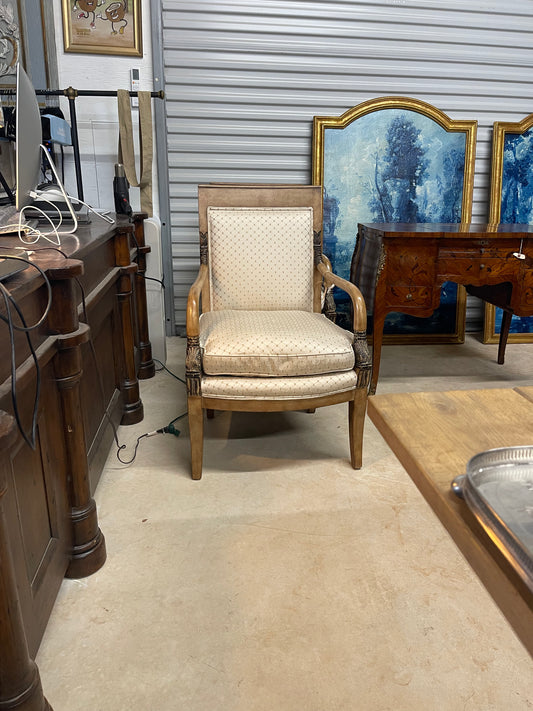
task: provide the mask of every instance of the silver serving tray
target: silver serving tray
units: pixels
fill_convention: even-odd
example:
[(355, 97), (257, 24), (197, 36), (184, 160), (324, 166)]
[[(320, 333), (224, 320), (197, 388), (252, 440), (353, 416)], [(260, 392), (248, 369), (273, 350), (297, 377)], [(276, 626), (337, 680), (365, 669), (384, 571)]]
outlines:
[(456, 477), (452, 483), (452, 490), (464, 499), (491, 539), (533, 592), (533, 445), (493, 449), (479, 453), (470, 459), (467, 465), (466, 474)]

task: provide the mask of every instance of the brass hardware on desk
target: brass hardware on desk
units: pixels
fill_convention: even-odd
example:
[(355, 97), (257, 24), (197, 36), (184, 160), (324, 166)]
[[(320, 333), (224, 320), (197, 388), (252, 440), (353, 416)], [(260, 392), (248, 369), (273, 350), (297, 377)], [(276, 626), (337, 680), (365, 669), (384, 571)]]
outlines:
[(484, 264), (480, 264), (480, 269), (484, 269), (486, 265)]
[(413, 295), (410, 293), (409, 292), (406, 296), (406, 300), (411, 300), (413, 299)]

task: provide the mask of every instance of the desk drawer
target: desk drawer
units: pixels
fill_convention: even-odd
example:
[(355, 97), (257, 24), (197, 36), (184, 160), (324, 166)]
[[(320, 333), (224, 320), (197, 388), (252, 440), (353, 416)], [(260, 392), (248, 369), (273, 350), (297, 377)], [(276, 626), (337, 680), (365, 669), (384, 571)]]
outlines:
[(388, 306), (395, 307), (422, 307), (427, 308), (431, 307), (434, 289), (430, 287), (422, 286), (418, 287), (412, 286), (388, 286), (386, 292), (386, 302)]
[(499, 281), (505, 281), (516, 275), (517, 269), (517, 260), (514, 258), (496, 258), (484, 256), (474, 258), (456, 257), (452, 255), (441, 255), (439, 259), (438, 270), (439, 274), (445, 275), (448, 280), (459, 281), (465, 283), (471, 277), (473, 281), (489, 278), (492, 283), (496, 283)]
[(389, 282), (399, 283), (403, 285), (429, 286), (433, 285), (435, 278), (436, 249), (430, 249), (425, 245), (413, 243), (406, 248), (404, 247), (400, 249), (388, 248), (386, 252), (386, 258), (387, 278)]

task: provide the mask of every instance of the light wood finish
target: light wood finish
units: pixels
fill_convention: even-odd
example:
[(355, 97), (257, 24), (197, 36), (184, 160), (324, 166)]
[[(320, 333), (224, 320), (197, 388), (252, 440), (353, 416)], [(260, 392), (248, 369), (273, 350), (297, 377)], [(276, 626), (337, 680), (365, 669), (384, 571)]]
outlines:
[[(210, 184), (199, 187), (200, 266), (198, 275), (189, 292), (187, 307), (187, 345), (186, 366), (191, 454), (191, 473), (193, 479), (200, 479), (202, 474), (203, 429), (203, 411), (207, 411), (209, 418), (214, 410), (244, 411), (284, 411), (293, 410), (312, 411), (316, 408), (342, 402), (349, 402), (350, 459), (354, 469), (362, 466), (362, 442), (370, 368), (370, 361), (366, 338), (366, 307), (360, 290), (351, 283), (332, 273), (330, 262), (322, 256), (322, 195), (320, 186), (286, 185), (236, 185)], [(208, 259), (208, 229), (207, 206), (229, 207), (313, 207), (314, 242), (313, 310), (320, 313), (323, 288), (333, 285), (346, 291), (352, 300), (355, 364), (358, 385), (352, 390), (339, 394), (301, 399), (243, 400), (202, 397), (201, 384), (203, 375), (201, 351), (199, 341), (199, 318), (201, 313), (211, 310)]]
[[(533, 315), (533, 271), (530, 264), (533, 259), (533, 225), (457, 224), (358, 224), (358, 235), (351, 277), (369, 302), (368, 309), (373, 315), (373, 338), (371, 395), (375, 393), (378, 379), (385, 318), (389, 312), (399, 312), (420, 317), (429, 317), (439, 305), (441, 285), (450, 280), (466, 287), (469, 292), (484, 299), (485, 290), (489, 288), (494, 296), (496, 287), (503, 287), (499, 305), (520, 316)], [(498, 363), (503, 363), (506, 335), (503, 328), (498, 358)], [(512, 253), (520, 248), (528, 257), (524, 260), (517, 259)], [(464, 316), (462, 305), (457, 311)]]
[(368, 414), (405, 469), (497, 604), (528, 651), (533, 655), (533, 595), (524, 582), (485, 532), (466, 503), (451, 492), (451, 483), (454, 477), (465, 473), (468, 460), (477, 453), (492, 448), (532, 444), (533, 438), (533, 404), (519, 390), (533, 391), (532, 388), (439, 392), (429, 392), (377, 395), (369, 399)]

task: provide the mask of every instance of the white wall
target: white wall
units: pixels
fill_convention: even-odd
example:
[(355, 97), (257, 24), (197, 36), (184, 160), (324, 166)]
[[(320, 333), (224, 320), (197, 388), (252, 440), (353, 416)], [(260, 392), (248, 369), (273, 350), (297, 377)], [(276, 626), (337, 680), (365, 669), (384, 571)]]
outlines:
[[(51, 0), (53, 4), (59, 80), (59, 89), (71, 87), (78, 90), (113, 91), (120, 89), (130, 89), (130, 68), (140, 68), (140, 90), (154, 91), (152, 56), (150, 0), (142, 0), (142, 31), (143, 57), (64, 53), (61, 0)], [(80, 146), (82, 175), (85, 201), (96, 207), (114, 210), (112, 186), (118, 146), (117, 98), (99, 97), (77, 97), (76, 109)], [(76, 179), (70, 159), (66, 165), (66, 188), (76, 195)], [(154, 182), (154, 213), (159, 214), (156, 163), (154, 154), (153, 178)], [(134, 210), (140, 209), (138, 188), (130, 188), (130, 201)], [(65, 118), (69, 119), (68, 101), (62, 98), (60, 102)], [(133, 111), (133, 125), (137, 126), (137, 110)], [(69, 159), (73, 153), (70, 149), (66, 149)]]

